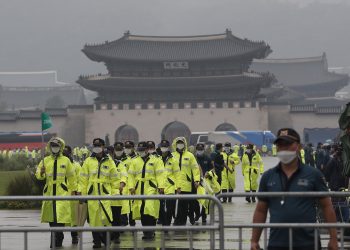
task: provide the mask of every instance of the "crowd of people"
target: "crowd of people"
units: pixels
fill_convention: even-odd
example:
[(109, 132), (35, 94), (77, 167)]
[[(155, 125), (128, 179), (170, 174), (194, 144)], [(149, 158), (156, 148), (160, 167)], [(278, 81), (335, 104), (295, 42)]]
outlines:
[[(228, 142), (209, 145), (199, 143), (193, 146), (188, 146), (185, 137), (177, 137), (171, 142), (164, 140), (157, 144), (152, 141), (143, 141), (136, 144), (132, 141), (116, 142), (111, 146), (105, 145), (104, 139), (98, 138), (93, 140), (91, 146), (78, 147), (72, 148), (64, 143), (63, 139), (55, 137), (48, 142), (45, 152), (45, 158), (41, 160), (40, 150), (4, 150), (0, 152), (1, 157), (11, 157), (15, 155), (24, 155), (39, 163), (36, 170), (36, 178), (46, 183), (42, 193), (47, 196), (82, 195), (105, 195), (208, 194), (215, 195), (221, 193), (233, 192), (236, 188), (236, 173), (242, 174), (245, 192), (250, 193), (245, 199), (249, 203), (256, 202), (256, 198), (251, 193), (257, 192), (259, 188), (258, 179), (264, 172), (263, 157), (268, 155), (277, 156), (281, 162), (289, 156), (280, 154), (277, 142), (269, 150), (265, 144), (260, 149), (251, 144), (245, 145), (232, 145)], [(209, 202), (204, 200), (161, 200), (89, 200), (85, 202), (71, 201), (43, 201), (41, 218), (42, 222), (49, 223), (51, 227), (64, 226), (83, 226), (86, 218), (90, 226), (135, 226), (136, 220), (140, 220), (143, 226), (153, 226), (158, 223), (167, 226), (172, 225), (186, 225), (188, 218), (191, 225), (198, 223), (200, 218), (205, 225), (209, 211)], [(304, 147), (300, 143), (300, 150), (297, 150), (297, 158), (300, 163), (313, 167), (323, 173), (327, 182), (327, 189), (334, 191), (347, 191), (348, 179), (342, 175), (341, 146), (335, 144), (331, 145), (319, 143), (315, 150), (310, 143)], [(349, 221), (349, 210), (345, 198), (332, 199), (333, 203), (339, 205), (336, 211), (337, 221)], [(93, 232), (93, 248), (99, 248), (106, 243), (106, 233)], [(50, 243), (58, 247), (62, 246), (64, 236), (62, 232), (58, 232), (55, 241)], [(156, 234), (151, 231), (145, 231), (142, 240), (153, 240)], [(115, 244), (119, 243), (120, 233), (114, 232), (111, 237)], [(72, 244), (78, 244), (79, 238), (77, 233), (72, 233)], [(222, 197), (221, 203), (232, 202), (231, 198)], [(85, 210), (86, 217), (79, 215)]]
[[(188, 147), (185, 137), (179, 137), (170, 142), (164, 139), (157, 145), (152, 141), (143, 141), (136, 144), (131, 141), (115, 142), (113, 146), (106, 146), (103, 139), (97, 138), (92, 141), (91, 152), (79, 155), (60, 138), (52, 138), (47, 145), (47, 155), (39, 164), (36, 171), (36, 178), (45, 181), (44, 194), (48, 196), (77, 195), (111, 195), (200, 194), (209, 194), (213, 195), (223, 192), (233, 192), (236, 187), (236, 174), (238, 165), (242, 165), (241, 172), (244, 177), (244, 191), (249, 192), (256, 192), (258, 187), (258, 177), (264, 170), (263, 160), (258, 151), (250, 144), (244, 147), (238, 147), (229, 143), (218, 143), (212, 147), (199, 143), (194, 148)], [(206, 200), (163, 200), (87, 200), (87, 217), (89, 225), (93, 227), (110, 225), (117, 226), (135, 225), (135, 220), (140, 220), (143, 226), (152, 226), (157, 224), (168, 225), (186, 225), (188, 218), (190, 223), (194, 224), (201, 218), (205, 225), (210, 206)], [(82, 205), (75, 201), (43, 201), (41, 220), (53, 227), (68, 225), (74, 226), (78, 225), (82, 226), (85, 222), (79, 222), (76, 206)], [(106, 242), (106, 233), (93, 232), (93, 247), (98, 248)], [(58, 247), (62, 245), (64, 236), (62, 232), (56, 234), (56, 241), (50, 243)], [(145, 231), (142, 240), (153, 240), (156, 234), (151, 231)], [(119, 233), (114, 232), (111, 237), (116, 244), (120, 243)], [(77, 244), (79, 240), (77, 234), (72, 234), (72, 243)], [(255, 198), (247, 195), (246, 202), (256, 202)], [(223, 198), (221, 202), (231, 202), (231, 198)]]

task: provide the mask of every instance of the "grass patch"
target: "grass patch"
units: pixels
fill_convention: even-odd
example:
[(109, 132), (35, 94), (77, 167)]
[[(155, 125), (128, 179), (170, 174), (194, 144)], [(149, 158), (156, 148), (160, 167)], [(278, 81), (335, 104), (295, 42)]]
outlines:
[(8, 185), (14, 178), (28, 174), (28, 171), (26, 170), (21, 170), (19, 171), (0, 171), (0, 195), (6, 195)]

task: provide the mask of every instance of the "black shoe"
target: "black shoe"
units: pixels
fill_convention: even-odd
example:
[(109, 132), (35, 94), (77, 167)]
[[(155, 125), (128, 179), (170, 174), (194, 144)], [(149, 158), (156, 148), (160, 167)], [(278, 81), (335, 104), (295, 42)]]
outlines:
[(252, 197), (252, 202), (255, 203), (256, 201), (255, 197)]
[(195, 219), (194, 218), (190, 218), (190, 220), (189, 220), (191, 225), (194, 225), (195, 223)]
[(228, 202), (231, 203), (232, 201), (231, 197), (230, 199), (229, 197)]
[(102, 248), (102, 247), (101, 243), (94, 243), (93, 245), (93, 249)]
[(247, 197), (245, 198), (248, 203), (252, 202), (251, 201), (250, 197)]
[(199, 214), (200, 215), (196, 215), (194, 219), (196, 223), (200, 218), (202, 216)]
[(72, 238), (72, 244), (74, 245), (78, 244), (79, 240), (77, 236), (73, 237)]

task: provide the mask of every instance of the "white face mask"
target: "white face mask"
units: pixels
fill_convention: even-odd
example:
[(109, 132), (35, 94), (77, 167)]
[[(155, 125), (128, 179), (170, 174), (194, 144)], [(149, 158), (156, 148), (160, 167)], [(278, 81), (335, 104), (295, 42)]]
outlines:
[(284, 164), (288, 164), (292, 162), (297, 156), (297, 155), (296, 151), (279, 151), (278, 153), (277, 151), (277, 156), (283, 165)]
[(225, 147), (224, 149), (226, 153), (229, 153), (231, 149), (229, 148), (231, 147)]
[(146, 151), (139, 151), (138, 153), (141, 157), (145, 157), (147, 155)]
[(119, 157), (123, 155), (123, 151), (118, 150), (118, 151), (115, 150), (114, 152), (117, 157)]
[(203, 150), (200, 150), (196, 152), (197, 154), (197, 155), (201, 156), (205, 153), (204, 152)]
[(167, 147), (161, 147), (161, 152), (164, 153), (169, 151), (169, 148)]
[(250, 154), (248, 153), (251, 153), (251, 149), (247, 149), (246, 152), (246, 153)]
[(51, 149), (52, 153), (56, 154), (60, 151), (60, 147), (51, 147)]
[(93, 147), (92, 151), (93, 153), (98, 154), (102, 152), (102, 147)]
[(184, 149), (185, 145), (182, 143), (180, 143), (176, 145), (176, 148), (180, 150)]
[(132, 149), (128, 148), (127, 148), (124, 150), (127, 155), (130, 155), (132, 153)]
[(150, 154), (152, 154), (156, 151), (153, 149), (149, 149), (148, 152)]

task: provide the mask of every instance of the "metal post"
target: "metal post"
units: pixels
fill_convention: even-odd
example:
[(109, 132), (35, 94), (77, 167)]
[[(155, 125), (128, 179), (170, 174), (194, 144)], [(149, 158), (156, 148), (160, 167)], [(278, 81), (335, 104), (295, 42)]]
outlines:
[(239, 227), (239, 250), (242, 250), (243, 246), (242, 237), (242, 227)]
[(264, 228), (264, 249), (267, 249), (267, 236), (268, 232), (267, 234), (268, 228)]
[(289, 250), (293, 250), (293, 229), (291, 228), (289, 228)]
[(107, 231), (106, 245), (106, 249), (109, 249), (111, 244), (111, 238), (110, 231)]
[(79, 232), (79, 250), (83, 250), (83, 232)]
[[(210, 221), (210, 225), (214, 225), (215, 223), (214, 212), (214, 208), (213, 210), (214, 205), (213, 202), (209, 201), (209, 205)], [(214, 230), (210, 230), (210, 249), (215, 249), (215, 232)]]
[(24, 249), (27, 250), (28, 248), (28, 233), (26, 232), (24, 232)]
[(165, 233), (162, 229), (161, 234), (161, 249), (164, 250), (165, 250)]
[(134, 250), (137, 250), (137, 231), (134, 231), (132, 232), (133, 236), (134, 246)]
[(56, 232), (55, 231), (51, 231), (52, 233), (52, 238), (51, 245), (53, 250), (57, 249), (56, 248)]
[(190, 231), (187, 231), (189, 235), (189, 249), (193, 250), (193, 235), (192, 230), (188, 230)]
[(344, 249), (344, 228), (341, 228), (341, 249)]
[(316, 227), (314, 230), (314, 242), (315, 250), (319, 249), (318, 248), (318, 230)]

